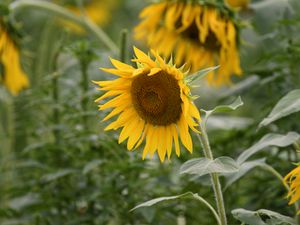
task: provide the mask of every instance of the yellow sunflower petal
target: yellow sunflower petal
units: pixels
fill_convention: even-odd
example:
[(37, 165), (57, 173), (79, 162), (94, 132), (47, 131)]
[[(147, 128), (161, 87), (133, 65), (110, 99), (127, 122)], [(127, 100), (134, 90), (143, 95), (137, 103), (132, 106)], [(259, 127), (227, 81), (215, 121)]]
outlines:
[(156, 63), (151, 59), (150, 58), (150, 57), (140, 50), (138, 48), (134, 47), (134, 51), (136, 56), (137, 56), (138, 59), (143, 60), (143, 62), (144, 62), (151, 67), (156, 67)]
[[(171, 63), (167, 64), (158, 54), (154, 52), (154, 56), (158, 62), (150, 66), (155, 61), (140, 64), (138, 69), (134, 68), (131, 72), (132, 76), (130, 79), (126, 78), (120, 78), (110, 81), (100, 81), (94, 82), (107, 92), (96, 100), (102, 100), (106, 98), (113, 97), (112, 99), (99, 106), (99, 110), (105, 110), (109, 108), (113, 108), (111, 112), (103, 119), (105, 121), (117, 115), (117, 119), (106, 127), (105, 130), (117, 129), (122, 128), (119, 138), (119, 144), (127, 139), (127, 150), (137, 149), (144, 141), (146, 142), (142, 156), (143, 160), (149, 154), (151, 159), (154, 154), (158, 154), (159, 160), (163, 163), (166, 157), (170, 158), (172, 153), (173, 141), (176, 155), (180, 156), (179, 134), (182, 143), (188, 151), (192, 152), (193, 146), (189, 128), (193, 131), (198, 132), (196, 128), (198, 125), (195, 120), (200, 120), (200, 116), (198, 110), (193, 104), (190, 97), (190, 89), (184, 80), (185, 75)], [(128, 68), (119, 62), (112, 60), (116, 67), (115, 71), (123, 71)], [(139, 55), (137, 61), (140, 60), (146, 61), (150, 59), (145, 53), (138, 52), (135, 54)]]

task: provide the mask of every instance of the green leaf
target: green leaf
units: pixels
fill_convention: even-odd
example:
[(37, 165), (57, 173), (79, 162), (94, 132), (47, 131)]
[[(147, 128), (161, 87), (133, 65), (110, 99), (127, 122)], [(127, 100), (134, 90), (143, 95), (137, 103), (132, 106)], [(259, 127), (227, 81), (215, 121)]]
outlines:
[(232, 213), (235, 218), (240, 221), (248, 225), (297, 225), (296, 221), (293, 218), (279, 214), (279, 213), (268, 210), (262, 209), (255, 211), (251, 211), (243, 209), (234, 209), (236, 210), (232, 210)]
[(266, 126), (275, 121), (281, 118), (289, 115), (293, 113), (298, 112), (300, 111), (300, 89), (298, 89), (290, 92), (281, 99), (279, 101), (275, 106), (269, 115), (259, 124), (259, 128), (265, 126)]
[(154, 205), (163, 201), (174, 200), (179, 198), (186, 197), (190, 195), (195, 195), (191, 192), (189, 192), (179, 195), (175, 196), (163, 197), (156, 198), (140, 204), (136, 206), (132, 209), (129, 211), (133, 211), (139, 208), (145, 207), (149, 207)]
[(190, 160), (186, 162), (181, 166), (180, 170), (180, 174), (185, 174), (183, 173), (191, 174), (195, 174), (199, 176), (202, 176), (207, 174), (216, 173), (233, 173), (238, 171), (239, 170), (239, 166), (238, 165), (232, 158), (228, 157), (221, 157), (214, 159), (214, 160), (206, 158), (198, 158)]
[(270, 146), (285, 147), (290, 145), (297, 141), (300, 137), (299, 133), (294, 132), (290, 132), (285, 135), (271, 133), (266, 135), (258, 142), (251, 147), (245, 150), (237, 159), (238, 164), (242, 164), (244, 162), (250, 157), (260, 151)]
[(221, 113), (233, 111), (235, 110), (244, 104), (242, 101), (240, 95), (234, 102), (228, 105), (221, 105), (216, 107), (212, 110), (207, 111), (203, 110), (204, 111), (206, 115), (205, 114), (204, 122), (206, 122), (210, 115), (214, 113)]
[(203, 198), (196, 193), (197, 194), (195, 194), (191, 192), (188, 192), (183, 194), (175, 196), (163, 197), (156, 198), (138, 205), (129, 211), (133, 211), (136, 209), (143, 207), (149, 207), (154, 205), (160, 202), (170, 200), (174, 200), (179, 198), (188, 197), (192, 197), (192, 198), (197, 200), (204, 204), (213, 214), (217, 221), (217, 224), (221, 224), (220, 219), (217, 213), (213, 207)]
[(9, 201), (9, 206), (10, 208), (18, 211), (23, 209), (29, 206), (35, 205), (36, 204), (40, 202), (40, 196), (38, 194), (34, 193), (29, 193), (23, 196), (17, 197)]
[(46, 176), (43, 176), (41, 180), (44, 182), (50, 182), (66, 176), (68, 175), (76, 172), (76, 170), (72, 169), (62, 169), (64, 170), (59, 170), (58, 172), (45, 175)]
[(250, 171), (256, 167), (259, 166), (265, 165), (265, 158), (261, 158), (263, 159), (259, 159), (242, 163), (239, 167), (239, 171), (236, 172), (236, 173), (225, 175), (226, 181), (224, 189), (226, 189), (235, 182), (241, 178), (245, 175)]
[(219, 68), (221, 66), (216, 66), (212, 67), (206, 68), (195, 73), (186, 77), (185, 80), (187, 84), (188, 82), (188, 85), (192, 86), (196, 85), (196, 81), (197, 82), (205, 77), (211, 72)]
[(86, 174), (97, 167), (103, 163), (103, 161), (101, 160), (94, 160), (85, 165), (85, 167), (83, 169), (83, 174)]

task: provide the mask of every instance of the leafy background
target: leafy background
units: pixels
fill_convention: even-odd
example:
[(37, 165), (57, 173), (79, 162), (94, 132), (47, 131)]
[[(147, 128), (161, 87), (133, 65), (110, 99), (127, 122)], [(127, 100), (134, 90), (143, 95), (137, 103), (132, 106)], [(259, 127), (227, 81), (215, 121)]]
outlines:
[[(97, 105), (93, 102), (100, 94), (89, 81), (87, 91), (82, 83), (80, 60), (83, 54), (91, 59), (88, 69), (89, 80), (99, 80), (111, 78), (97, 69), (101, 67), (111, 67), (108, 58), (111, 54), (102, 43), (97, 42), (90, 34), (76, 35), (62, 27), (57, 18), (38, 10), (24, 9), (15, 16), (23, 32), (22, 55), (23, 66), (31, 78), (31, 87), (13, 99), (1, 85), (0, 93), (0, 225), (77, 225), (106, 224), (113, 225), (170, 224), (207, 225), (215, 223), (213, 216), (201, 203), (187, 198), (161, 203), (151, 207), (128, 211), (138, 204), (156, 197), (176, 195), (190, 191), (199, 194), (213, 204), (214, 201), (208, 177), (179, 175), (179, 168), (187, 160), (202, 156), (200, 144), (194, 136), (195, 149), (193, 155), (183, 152), (180, 158), (173, 157), (162, 165), (157, 158), (141, 160), (141, 149), (134, 152), (128, 152), (125, 145), (118, 145), (116, 132), (103, 132), (104, 124), (99, 122), (104, 115), (97, 111)], [(204, 82), (194, 93), (201, 96), (195, 103), (202, 109), (210, 109), (220, 104), (230, 103), (238, 96), (242, 97), (244, 106), (233, 112), (224, 114), (217, 114), (211, 117), (208, 125), (210, 141), (216, 157), (225, 155), (235, 158), (242, 152), (260, 140), (265, 134), (272, 133), (285, 134), (290, 131), (300, 132), (300, 113), (295, 113), (258, 130), (258, 125), (269, 113), (278, 101), (290, 91), (300, 87), (299, 63), (300, 57), (300, 1), (263, 0), (252, 2), (249, 10), (239, 13), (245, 24), (242, 34), (241, 56), (244, 76), (234, 80), (234, 85), (220, 88), (208, 87)], [(249, 210), (268, 209), (293, 217), (295, 213), (293, 207), (287, 204), (286, 191), (280, 181), (271, 174), (257, 167), (229, 187), (224, 192), (229, 224), (242, 224), (232, 216), (231, 209), (244, 208)], [(112, 20), (104, 29), (115, 42), (119, 43), (121, 29), (128, 29), (127, 56), (132, 57), (132, 44), (145, 48), (141, 43), (136, 43), (132, 37), (132, 29), (138, 22), (138, 13), (148, 3), (136, 0), (119, 0), (117, 8), (112, 11)], [(298, 162), (299, 157), (293, 144), (283, 148), (269, 147), (251, 159), (266, 157), (267, 163), (284, 175), (293, 168), (292, 162)], [(222, 178), (223, 186), (227, 180)]]

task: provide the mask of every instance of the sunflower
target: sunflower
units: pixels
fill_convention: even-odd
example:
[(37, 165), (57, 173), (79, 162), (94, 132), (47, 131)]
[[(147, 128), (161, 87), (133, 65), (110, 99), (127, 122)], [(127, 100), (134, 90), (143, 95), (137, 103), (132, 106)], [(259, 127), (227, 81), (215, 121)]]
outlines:
[(208, 81), (213, 84), (219, 85), (229, 83), (232, 74), (241, 75), (242, 71), (240, 67), (240, 59), (238, 49), (238, 36), (237, 27), (231, 16), (232, 12), (224, 6), (226, 13), (211, 5), (204, 5), (197, 3), (175, 2), (168, 2), (162, 1), (162, 2), (150, 5), (143, 10), (140, 14), (142, 21), (135, 27), (135, 38), (146, 42), (151, 48), (156, 50), (162, 55), (167, 58), (174, 54), (176, 55), (176, 64), (179, 65), (187, 64), (191, 69), (191, 73), (195, 72), (203, 68), (218, 65), (220, 65), (220, 69), (216, 72), (212, 72), (208, 77)]
[(226, 0), (226, 3), (231, 7), (237, 9), (246, 9), (250, 3), (250, 0)]
[(289, 205), (290, 204), (292, 204), (296, 202), (300, 197), (300, 165), (297, 166), (299, 167), (297, 167), (290, 172), (290, 173), (286, 175), (284, 179), (287, 184), (288, 184), (290, 188), (289, 190), (288, 197), (290, 197)]
[(145, 139), (145, 144), (142, 158), (144, 159), (148, 154), (152, 157), (156, 150), (162, 163), (167, 155), (169, 159), (172, 152), (173, 142), (175, 147), (175, 151), (178, 157), (180, 154), (179, 136), (184, 147), (191, 153), (193, 149), (193, 145), (189, 129), (198, 132), (196, 128), (200, 119), (199, 111), (193, 102), (190, 93), (190, 89), (184, 79), (186, 75), (181, 69), (177, 69), (171, 62), (167, 64), (156, 52), (150, 51), (157, 60), (154, 61), (147, 55), (137, 48), (133, 48), (137, 59), (132, 60), (137, 63), (138, 69), (113, 59), (110, 60), (116, 69), (101, 69), (104, 71), (118, 76), (118, 79), (107, 81), (99, 81), (94, 82), (102, 88), (99, 89), (107, 92), (95, 101), (99, 102), (109, 97), (113, 97), (111, 100), (99, 106), (99, 110), (114, 109), (102, 120), (105, 121), (119, 114), (117, 119), (108, 125), (104, 130), (108, 130), (122, 128), (119, 138), (119, 143), (124, 142), (128, 137), (127, 146), (128, 151), (138, 148)]
[[(112, 10), (116, 4), (116, 0), (91, 0), (87, 1), (84, 1), (83, 8), (84, 6), (84, 12), (87, 17), (92, 21), (98, 25), (103, 26), (107, 24), (111, 18)], [(79, 33), (83, 33), (84, 31), (82, 28), (75, 24), (67, 21), (63, 21), (64, 25), (73, 31)], [(82, 12), (80, 8), (76, 6), (76, 0), (75, 2), (66, 4), (66, 7), (72, 12), (78, 16), (80, 16)]]
[(23, 89), (29, 86), (29, 81), (26, 75), (23, 71), (21, 67), (20, 60), (20, 54), (15, 42), (14, 42), (12, 38), (9, 34), (7, 29), (3, 22), (2, 22), (0, 18), (0, 82), (4, 84), (9, 91), (14, 95), (17, 95)]

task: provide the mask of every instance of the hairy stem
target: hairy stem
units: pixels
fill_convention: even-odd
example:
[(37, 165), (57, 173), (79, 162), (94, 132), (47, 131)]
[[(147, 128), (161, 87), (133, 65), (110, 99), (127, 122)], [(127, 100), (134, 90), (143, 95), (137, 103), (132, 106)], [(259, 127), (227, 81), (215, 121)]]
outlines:
[[(219, 179), (219, 175), (216, 173), (212, 173), (211, 176), (212, 184), (216, 201), (218, 212), (220, 219), (221, 225), (227, 225), (227, 222), (225, 209), (223, 195), (220, 182)], [(205, 126), (205, 122), (203, 122), (199, 124), (200, 132), (202, 133), (197, 135), (202, 145), (204, 154), (206, 158), (214, 160), (213, 159), (213, 155), (210, 146)]]
[(11, 16), (12, 16), (18, 11), (25, 8), (29, 8), (43, 10), (50, 13), (71, 21), (79, 25), (80, 25), (90, 32), (95, 35), (96, 38), (110, 49), (114, 54), (118, 54), (118, 48), (114, 42), (110, 39), (106, 33), (88, 18), (85, 16), (78, 16), (74, 14), (68, 10), (60, 6), (53, 3), (44, 1), (28, 0), (20, 0), (12, 3), (10, 5)]

